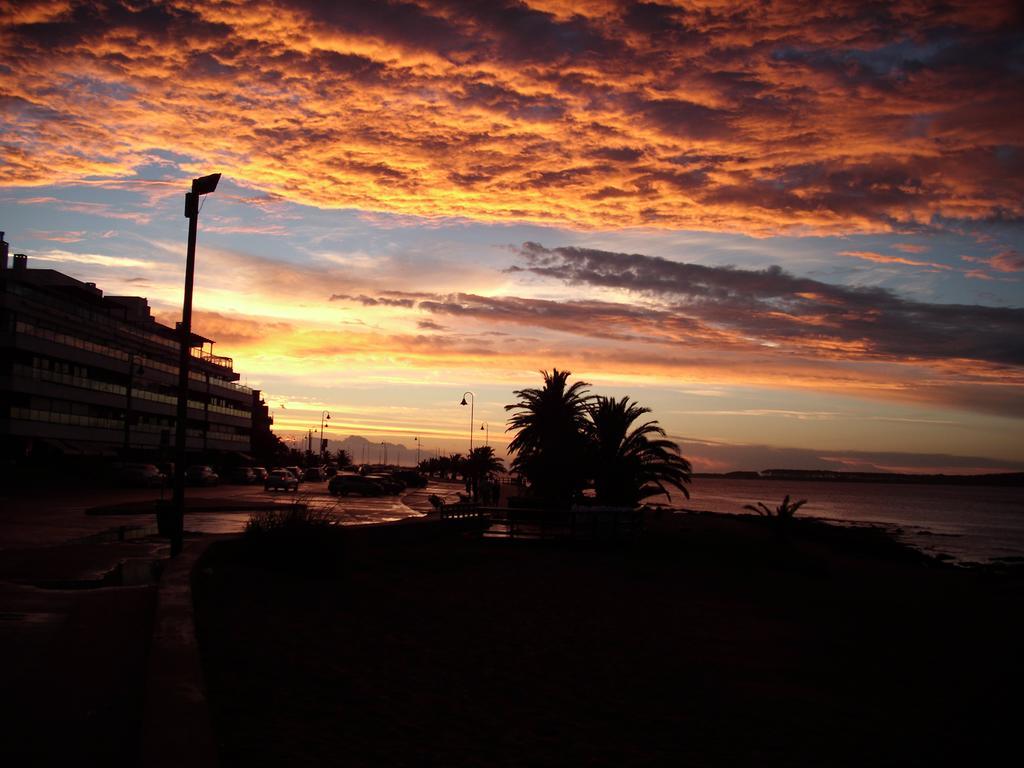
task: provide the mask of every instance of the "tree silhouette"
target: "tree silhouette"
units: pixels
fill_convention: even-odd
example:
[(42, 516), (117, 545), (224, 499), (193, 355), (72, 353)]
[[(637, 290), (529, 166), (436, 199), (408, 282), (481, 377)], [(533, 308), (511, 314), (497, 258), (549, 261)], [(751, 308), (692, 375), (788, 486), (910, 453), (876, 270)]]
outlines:
[(515, 431), (516, 435), (509, 445), (509, 453), (515, 455), (511, 466), (527, 479), (534, 495), (548, 503), (567, 507), (582, 490), (586, 476), (584, 456), (586, 441), (587, 406), (591, 398), (587, 394), (588, 383), (580, 381), (568, 385), (569, 371), (554, 369), (549, 373), (541, 370), (544, 386), (514, 391), (519, 401), (505, 406), (512, 414), (506, 431)]
[(480, 491), (486, 482), (505, 469), (502, 460), (496, 457), (491, 446), (483, 446), (474, 449), (468, 457), (462, 462), (462, 475), (470, 481), (474, 499), (479, 498)]
[(773, 510), (768, 506), (762, 502), (757, 502), (757, 506), (751, 505), (744, 505), (744, 509), (751, 510), (762, 516), (769, 518), (775, 525), (778, 529), (782, 530), (795, 515), (800, 508), (807, 503), (806, 499), (798, 501), (790, 502), (790, 496), (787, 494), (781, 504)]
[(687, 499), (689, 494), (685, 486), (691, 479), (691, 464), (680, 455), (677, 444), (665, 438), (665, 433), (656, 420), (633, 426), (639, 418), (651, 410), (625, 398), (596, 397), (588, 409), (590, 419), (586, 426), (595, 492), (598, 503), (613, 506), (634, 506), (650, 496), (663, 494), (671, 501), (670, 486), (679, 489)]

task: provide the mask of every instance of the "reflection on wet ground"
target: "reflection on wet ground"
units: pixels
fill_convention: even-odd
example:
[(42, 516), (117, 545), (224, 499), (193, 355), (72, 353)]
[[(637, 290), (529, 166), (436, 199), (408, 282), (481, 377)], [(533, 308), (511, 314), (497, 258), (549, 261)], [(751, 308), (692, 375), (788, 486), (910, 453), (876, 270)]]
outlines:
[[(273, 500), (283, 504), (291, 502), (299, 503), (333, 513), (343, 525), (352, 525), (391, 522), (408, 518), (424, 516), (424, 512), (405, 504), (413, 495), (424, 499), (431, 494), (436, 494), (453, 502), (456, 486), (449, 484), (438, 484), (431, 482), (427, 488), (403, 496), (365, 497), (354, 496), (334, 497), (326, 491), (326, 483), (308, 483), (303, 485), (297, 493), (266, 493), (260, 488), (238, 494), (238, 498), (263, 502)], [(216, 534), (237, 533), (243, 531), (249, 516), (249, 512), (206, 512), (186, 515), (185, 526), (188, 531)]]

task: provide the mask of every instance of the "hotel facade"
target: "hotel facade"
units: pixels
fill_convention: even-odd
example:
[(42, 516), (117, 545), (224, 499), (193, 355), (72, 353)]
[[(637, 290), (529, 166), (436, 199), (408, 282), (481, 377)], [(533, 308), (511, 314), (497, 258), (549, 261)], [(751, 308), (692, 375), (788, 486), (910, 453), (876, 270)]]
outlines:
[[(105, 295), (95, 284), (83, 282), (54, 270), (29, 268), (27, 257), (17, 253), (9, 264), (8, 245), (0, 232), (0, 442), (7, 468), (35, 458), (59, 456), (112, 457), (152, 462), (173, 458), (178, 387), (179, 331), (155, 321), (145, 297)], [(243, 462), (251, 448), (254, 428), (269, 430), (270, 418), (258, 391), (241, 385), (231, 358), (213, 354), (214, 341), (192, 334), (188, 395), (187, 448), (191, 461), (237, 458)]]

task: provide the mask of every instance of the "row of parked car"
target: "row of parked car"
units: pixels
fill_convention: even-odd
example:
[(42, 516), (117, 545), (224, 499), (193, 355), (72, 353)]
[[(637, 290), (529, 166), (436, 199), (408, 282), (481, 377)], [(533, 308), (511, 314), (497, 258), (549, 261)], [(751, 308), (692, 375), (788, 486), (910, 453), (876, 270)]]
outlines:
[(400, 493), (409, 487), (420, 488), (426, 486), (426, 479), (414, 471), (399, 470), (391, 472), (365, 473), (337, 473), (328, 484), (328, 491), (333, 495), (346, 496), (352, 494), (367, 496), (373, 496), (392, 495)]
[[(143, 487), (154, 488), (170, 484), (173, 480), (175, 468), (173, 463), (156, 464), (136, 463), (128, 463), (120, 467), (117, 475), (119, 484), (130, 487)], [(192, 465), (185, 469), (185, 480), (189, 485), (202, 486), (208, 486), (217, 485), (220, 481), (220, 477), (209, 465)], [(233, 478), (231, 482), (241, 482)]]
[[(406, 470), (373, 472), (362, 466), (359, 473), (349, 472), (340, 473), (330, 465), (304, 468), (296, 466), (278, 467), (269, 472), (263, 467), (237, 467), (227, 471), (227, 482), (235, 484), (254, 484), (262, 482), (265, 490), (297, 491), (301, 481), (321, 482), (329, 478), (328, 491), (334, 495), (346, 496), (352, 494), (364, 496), (396, 495), (409, 487), (420, 488), (426, 486), (426, 479), (414, 471)], [(125, 464), (119, 472), (122, 485), (138, 487), (160, 487), (171, 483), (174, 471), (174, 464)], [(209, 465), (192, 465), (185, 470), (186, 483), (195, 486), (213, 486), (221, 483), (221, 476)]]

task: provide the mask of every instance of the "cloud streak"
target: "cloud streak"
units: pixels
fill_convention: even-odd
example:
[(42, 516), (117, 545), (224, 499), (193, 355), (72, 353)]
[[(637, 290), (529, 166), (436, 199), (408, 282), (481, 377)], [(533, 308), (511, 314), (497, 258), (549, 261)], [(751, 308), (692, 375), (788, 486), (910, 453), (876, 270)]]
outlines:
[(812, 354), (825, 354), (860, 360), (963, 359), (1017, 367), (1024, 364), (1024, 310), (967, 305), (931, 304), (908, 300), (883, 289), (836, 286), (793, 275), (776, 266), (762, 270), (744, 270), (671, 261), (663, 258), (571, 247), (549, 249), (537, 243), (525, 243), (521, 251), (525, 263), (512, 269), (569, 283), (619, 289), (654, 297), (670, 306), (678, 318), (740, 334), (753, 342), (783, 345)]
[[(626, 370), (658, 380), (673, 379), (842, 392), (858, 397), (932, 405), (1019, 418), (1024, 416), (1024, 310), (914, 301), (882, 289), (839, 286), (793, 275), (777, 267), (755, 270), (700, 265), (647, 256), (572, 247), (550, 248), (527, 242), (519, 250), (521, 263), (510, 268), (509, 274), (568, 284), (576, 296), (597, 291), (616, 298), (548, 298), (467, 293), (405, 295), (399, 302), (382, 295), (332, 295), (332, 303), (408, 310), (420, 330), (435, 332), (400, 342), (400, 349), (427, 352), (425, 359), (444, 363), (529, 368), (547, 365), (550, 359), (577, 370), (612, 373)], [(504, 327), (516, 329), (497, 347), (481, 333)], [(458, 326), (460, 333), (449, 333), (445, 326)]]

